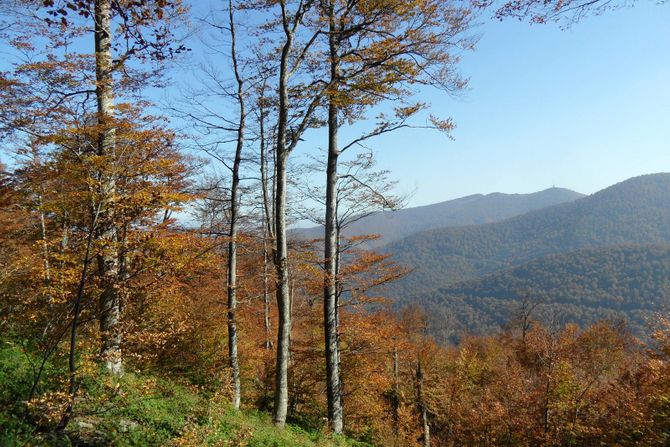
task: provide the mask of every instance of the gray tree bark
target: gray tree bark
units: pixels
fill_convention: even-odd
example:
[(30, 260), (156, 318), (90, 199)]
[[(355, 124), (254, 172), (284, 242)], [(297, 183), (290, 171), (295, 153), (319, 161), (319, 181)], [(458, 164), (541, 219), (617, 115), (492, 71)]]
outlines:
[(287, 145), (288, 119), (288, 95), (289, 57), (293, 42), (293, 33), (286, 28), (286, 40), (282, 48), (278, 89), (279, 97), (276, 157), (275, 233), (276, 240), (274, 258), (277, 277), (276, 296), (278, 308), (278, 325), (274, 412), (274, 422), (278, 427), (283, 428), (286, 421), (288, 406), (288, 369), (290, 353), (290, 341), (291, 321), (289, 287), (288, 254), (286, 226), (287, 163), (289, 152)]
[[(102, 339), (101, 357), (108, 371), (115, 375), (121, 375), (123, 371), (121, 343), (120, 312), (120, 301), (117, 286), (119, 268), (116, 247), (117, 238), (112, 208), (116, 189), (115, 180), (110, 173), (101, 172), (101, 183), (100, 200), (107, 202), (103, 210), (102, 223), (99, 237), (106, 246), (98, 259), (98, 267), (102, 282), (102, 292), (99, 300), (100, 328)], [(115, 153), (116, 133), (113, 121), (114, 117), (113, 65), (111, 43), (111, 26), (112, 0), (96, 0), (94, 6), (95, 38), (96, 91), (99, 133), (98, 142), (98, 154), (102, 156), (113, 157)]]
[(420, 358), (418, 361), (416, 374), (417, 384), (417, 397), (422, 424), (423, 436), (423, 443), (424, 447), (430, 447), (431, 442), (430, 439), (430, 427), (428, 419), (428, 412), (424, 397), (424, 391), (423, 387), (424, 383), (424, 375)]
[(289, 280), (289, 270), (286, 225), (287, 167), (289, 154), (296, 147), (300, 136), (310, 125), (310, 120), (321, 99), (320, 95), (314, 97), (304, 112), (299, 125), (289, 133), (289, 77), (302, 63), (310, 46), (316, 38), (316, 34), (309, 40), (295, 60), (291, 57), (296, 33), (307, 11), (312, 7), (314, 0), (300, 1), (292, 17), (288, 14), (285, 0), (280, 0), (279, 5), (281, 9), (281, 23), (285, 38), (282, 47), (280, 60), (278, 94), (279, 99), (276, 141), (275, 201), (274, 218), (275, 241), (274, 260), (277, 277), (276, 293), (278, 309), (278, 325), (274, 421), (278, 427), (284, 428), (288, 411), (288, 373), (290, 361), (291, 306)]
[(268, 266), (269, 262), (268, 255), (268, 251), (266, 245), (268, 241), (264, 240), (263, 245), (263, 289), (264, 317), (264, 329), (265, 337), (264, 348), (268, 351), (272, 349), (271, 331), (270, 308), (269, 276)]
[(285, 213), (286, 213), (286, 170), (287, 154), (278, 150), (277, 163), (277, 181), (275, 225), (276, 229), (276, 245), (274, 259), (277, 276), (277, 282), (276, 293), (278, 309), (278, 325), (275, 398), (274, 419), (276, 425), (283, 428), (286, 420), (288, 405), (288, 369), (290, 358), (290, 342), (291, 320), (289, 285), (288, 256)]
[[(324, 295), (324, 325), (328, 414), (328, 420), (333, 432), (338, 433), (343, 433), (343, 414), (340, 376), (337, 309), (337, 264), (338, 257), (337, 204), (338, 159), (340, 153), (338, 145), (338, 108), (332, 98), (329, 102), (328, 115), (328, 157), (326, 171), (326, 197), (324, 251), (324, 266), (325, 274), (323, 291)], [(338, 60), (333, 1), (329, 4), (330, 22), (329, 45), (331, 59), (330, 66), (331, 83), (336, 84), (338, 77)]]
[(265, 342), (264, 346), (267, 351), (272, 350), (270, 308), (269, 271), (269, 261), (268, 240), (274, 241), (273, 214), (273, 204), (275, 193), (273, 186), (270, 191), (269, 169), (269, 165), (266, 142), (265, 127), (266, 112), (265, 109), (265, 85), (263, 85), (258, 105), (259, 110), (260, 140), (260, 164), (261, 184), (263, 203), (264, 230), (263, 233), (263, 288)]
[(228, 316), (227, 314), (229, 359), (233, 383), (233, 407), (239, 410), (241, 401), (241, 394), (240, 371), (238, 357), (237, 328), (236, 310), (237, 306), (237, 240), (239, 228), (239, 198), (240, 168), (242, 152), (244, 144), (245, 124), (246, 113), (245, 109), (244, 84), (238, 66), (236, 51), (235, 29), (232, 0), (229, 0), (229, 21), (231, 40), (231, 55), (237, 86), (237, 100), (239, 108), (239, 117), (236, 141), (236, 147), (232, 171), (232, 177), (230, 201), (230, 226), (229, 230), (227, 286), (228, 302)]

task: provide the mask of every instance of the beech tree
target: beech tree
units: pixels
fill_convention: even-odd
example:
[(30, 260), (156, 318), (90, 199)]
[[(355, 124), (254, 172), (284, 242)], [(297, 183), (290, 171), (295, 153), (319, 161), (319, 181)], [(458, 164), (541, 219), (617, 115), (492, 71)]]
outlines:
[[(34, 140), (24, 164), (20, 164), (16, 177), (25, 198), (25, 206), (35, 214), (40, 230), (35, 237), (41, 242), (38, 257), (43, 259), (41, 271), (45, 280), (29, 288), (19, 302), (24, 312), (31, 316), (31, 320), (41, 324), (43, 359), (36, 368), (30, 400), (38, 386), (45, 362), (57, 351), (62, 338), (69, 332), (68, 363), (68, 401), (59, 426), (61, 430), (68, 426), (80, 382), (77, 377), (80, 333), (86, 335), (85, 346), (97, 338), (84, 323), (95, 319), (95, 300), (89, 299), (103, 287), (102, 278), (92, 276), (95, 258), (106, 249), (106, 242), (95, 237), (104, 201), (100, 197), (100, 173), (116, 172), (118, 201), (113, 204), (115, 224), (119, 230), (120, 270), (115, 286), (125, 308), (132, 308), (129, 298), (131, 289), (139, 295), (137, 278), (152, 268), (152, 257), (145, 255), (157, 234), (170, 225), (169, 214), (191, 198), (185, 191), (188, 164), (174, 148), (175, 134), (160, 129), (161, 121), (152, 116), (143, 116), (139, 111), (123, 106), (123, 119), (117, 120), (118, 154), (114, 159), (100, 157), (97, 152), (97, 124), (73, 126), (60, 133)], [(32, 271), (24, 266), (17, 274), (19, 278)]]
[[(458, 91), (467, 85), (455, 70), (460, 50), (471, 47), (473, 42), (466, 34), (474, 13), (465, 5), (442, 1), (416, 2), (382, 2), (378, 4), (330, 0), (320, 2), (321, 21), (326, 23), (323, 31), (327, 36), (328, 80), (327, 101), (328, 155), (326, 165), (326, 179), (324, 241), (324, 321), (329, 417), (333, 430), (338, 434), (343, 431), (337, 334), (337, 269), (338, 247), (337, 208), (338, 160), (343, 152), (370, 139), (408, 126), (407, 120), (425, 108), (426, 104), (408, 102), (414, 92), (412, 85), (430, 85), (449, 92)], [(395, 107), (395, 116), (378, 116), (377, 128), (340, 147), (338, 136), (342, 121), (351, 123), (365, 117), (365, 111), (385, 100), (392, 99), (405, 105)], [(431, 115), (429, 126), (448, 132), (453, 126), (450, 120), (439, 120)]]
[[(98, 128), (97, 149), (98, 157), (114, 159), (116, 140), (116, 97), (139, 91), (160, 73), (160, 64), (142, 71), (142, 62), (149, 60), (160, 62), (186, 49), (175, 40), (173, 26), (186, 11), (179, 0), (142, 2), (101, 0), (89, 1), (49, 0), (35, 2), (19, 0), (13, 3), (13, 11), (24, 26), (9, 31), (15, 46), (20, 53), (34, 51), (40, 40), (50, 39), (51, 55), (43, 61), (31, 61), (18, 67), (12, 75), (5, 75), (7, 81), (2, 85), (11, 92), (35, 86), (27, 82), (32, 76), (42, 76), (36, 91), (26, 98), (14, 99), (4, 106), (2, 115), (8, 128), (34, 135), (44, 135), (55, 130), (51, 119), (68, 115), (73, 104), (86, 108), (89, 98), (95, 98), (95, 114), (94, 119)], [(123, 372), (122, 362), (120, 317), (120, 301), (117, 284), (120, 278), (123, 261), (119, 247), (119, 233), (112, 212), (116, 198), (116, 182), (114, 170), (107, 173), (100, 171), (99, 198), (102, 202), (96, 227), (95, 239), (104, 242), (105, 249), (99, 252), (97, 258), (97, 273), (103, 282), (99, 299), (99, 318), (102, 337), (101, 356), (112, 374), (119, 375)], [(80, 54), (70, 50), (72, 44), (88, 36), (95, 46), (95, 55)]]
[[(288, 405), (288, 372), (290, 353), (291, 309), (289, 283), (289, 268), (286, 219), (287, 213), (287, 172), (289, 156), (298, 144), (303, 133), (314, 124), (313, 119), (326, 87), (319, 85), (300, 86), (291, 85), (291, 79), (304, 63), (310, 49), (320, 32), (316, 31), (303, 42), (297, 34), (314, 5), (314, 0), (294, 2), (279, 0), (276, 3), (280, 10), (279, 26), (281, 30), (281, 48), (278, 72), (277, 97), (278, 97), (275, 151), (276, 160), (274, 221), (275, 241), (273, 256), (276, 272), (276, 292), (278, 311), (278, 325), (274, 415), (275, 424), (280, 427), (285, 427)], [(317, 91), (312, 94), (300, 94), (304, 99), (289, 96), (290, 92), (296, 92), (302, 88)]]

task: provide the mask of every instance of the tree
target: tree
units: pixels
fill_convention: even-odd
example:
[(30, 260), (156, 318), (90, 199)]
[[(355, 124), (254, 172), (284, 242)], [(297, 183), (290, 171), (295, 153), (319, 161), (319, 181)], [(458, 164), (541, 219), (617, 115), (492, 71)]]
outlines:
[[(426, 106), (420, 103), (396, 107), (394, 118), (381, 117), (375, 129), (343, 146), (339, 146), (338, 137), (342, 119), (352, 122), (363, 117), (366, 109), (392, 98), (403, 103), (412, 95), (411, 84), (431, 85), (452, 93), (465, 87), (465, 81), (453, 70), (459, 58), (454, 55), (455, 50), (470, 46), (473, 42), (463, 35), (471, 21), (472, 11), (464, 7), (441, 1), (417, 2), (385, 2), (374, 4), (331, 0), (320, 2), (322, 21), (327, 23), (323, 32), (327, 35), (328, 77), (327, 104), (328, 150), (326, 169), (324, 256), (324, 327), (329, 410), (329, 419), (335, 432), (339, 433), (343, 431), (337, 333), (337, 272), (338, 246), (337, 207), (338, 161), (343, 152), (372, 138), (407, 126), (406, 121)], [(431, 122), (434, 127), (447, 131), (453, 126), (450, 120), (440, 121), (431, 116)]]
[[(78, 339), (83, 337), (89, 343), (99, 337), (85, 323), (96, 318), (91, 296), (98, 294), (103, 285), (102, 278), (92, 276), (91, 271), (96, 257), (107, 248), (105, 241), (95, 238), (104, 201), (101, 197), (99, 184), (112, 170), (116, 176), (118, 200), (113, 205), (116, 226), (119, 230), (120, 276), (115, 285), (124, 308), (133, 307), (128, 298), (138, 276), (151, 267), (153, 257), (145, 257), (143, 252), (155, 239), (157, 233), (169, 226), (169, 215), (191, 196), (184, 192), (188, 170), (186, 162), (175, 148), (175, 134), (161, 129), (164, 125), (155, 117), (142, 115), (140, 111), (122, 105), (123, 119), (117, 120), (117, 157), (100, 157), (97, 151), (98, 123), (83, 124), (81, 120), (59, 133), (34, 140), (16, 174), (17, 184), (21, 186), (24, 198), (23, 206), (36, 216), (40, 230), (37, 235), (27, 234), (26, 238), (37, 237), (40, 242), (39, 256), (45, 261), (39, 272), (44, 280), (26, 290), (21, 303), (32, 316), (30, 324), (42, 325), (40, 345), (44, 352), (41, 362), (36, 368), (29, 401), (35, 393), (46, 361), (56, 353), (62, 338), (69, 332), (68, 363), (68, 402), (60, 419), (59, 430), (65, 430), (71, 417), (80, 380), (77, 373), (81, 349)], [(16, 276), (35, 275), (31, 269), (24, 268)]]
[(599, 15), (609, 11), (634, 5), (637, 0), (551, 0), (547, 1), (541, 0), (512, 0), (503, 2), (499, 5), (495, 2), (483, 1), (482, 6), (489, 4), (496, 5), (495, 17), (502, 20), (507, 17), (513, 17), (521, 20), (528, 19), (534, 23), (545, 23), (551, 21), (560, 21), (569, 24), (575, 23), (590, 15)]
[[(287, 1), (279, 0), (280, 16), (280, 26), (283, 32), (279, 65), (277, 93), (278, 98), (276, 139), (275, 152), (276, 156), (274, 224), (275, 230), (275, 243), (273, 256), (277, 278), (276, 292), (278, 311), (278, 330), (274, 412), (274, 420), (276, 425), (283, 428), (286, 421), (288, 405), (288, 370), (290, 354), (291, 311), (286, 217), (287, 177), (288, 157), (298, 144), (301, 136), (313, 123), (313, 116), (321, 100), (321, 94), (315, 94), (307, 97), (304, 107), (296, 113), (297, 117), (295, 128), (290, 128), (290, 111), (298, 109), (295, 103), (291, 103), (289, 95), (291, 77), (302, 64), (318, 33), (314, 33), (302, 46), (298, 40), (296, 34), (302, 25), (306, 15), (312, 8), (314, 1), (308, 0), (299, 2), (291, 12)], [(325, 88), (319, 87), (316, 91), (323, 92)]]
[[(28, 99), (13, 100), (3, 107), (2, 117), (10, 131), (36, 136), (54, 135), (72, 115), (73, 106), (79, 107), (78, 114), (89, 121), (94, 120), (98, 130), (97, 147), (98, 157), (114, 159), (116, 155), (116, 97), (138, 92), (160, 73), (160, 65), (144, 71), (132, 63), (150, 60), (161, 62), (186, 49), (175, 40), (174, 26), (186, 12), (180, 0), (168, 1), (161, 0), (146, 2), (99, 0), (88, 2), (65, 0), (46, 0), (35, 5), (29, 1), (19, 0), (13, 4), (12, 12), (26, 25), (9, 31), (15, 46), (21, 52), (35, 52), (36, 48), (33, 42), (51, 37), (50, 53), (43, 61), (30, 61), (16, 69), (13, 76), (6, 76), (2, 88), (11, 92), (28, 89), (27, 79), (38, 78), (37, 94), (29, 94)], [(99, 300), (99, 318), (102, 337), (101, 358), (105, 359), (107, 369), (115, 376), (123, 373), (120, 324), (121, 314), (118, 286), (124, 262), (119, 251), (119, 234), (112, 211), (116, 198), (116, 179), (113, 169), (106, 173), (99, 171), (99, 198), (102, 202), (96, 226), (96, 240), (104, 241), (105, 249), (99, 252), (97, 257), (98, 275), (103, 282)], [(71, 50), (72, 44), (90, 37), (95, 46), (95, 55), (80, 54)], [(95, 116), (90, 115), (88, 103), (92, 95), (95, 99)], [(95, 82), (91, 89), (91, 78)], [(30, 8), (31, 13), (23, 13)]]

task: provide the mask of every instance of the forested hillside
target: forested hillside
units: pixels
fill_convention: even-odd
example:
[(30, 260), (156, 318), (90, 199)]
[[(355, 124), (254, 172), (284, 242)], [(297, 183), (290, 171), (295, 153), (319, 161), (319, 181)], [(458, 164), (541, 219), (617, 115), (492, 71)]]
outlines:
[[(589, 197), (556, 188), (534, 194), (476, 196), (400, 213), (389, 227), (384, 212), (343, 231), (363, 213), (392, 209), (400, 202), (386, 168), (376, 168), (374, 145), (401, 131), (433, 132), (448, 142), (457, 126), (445, 106), (469, 87), (460, 60), (477, 46), (482, 14), (537, 10), (537, 0), (512, 1), (509, 8), (475, 0), (236, 0), (203, 2), (191, 0), (0, 0), (0, 337), (0, 447), (372, 447), (668, 447), (670, 440), (670, 317), (660, 311), (643, 333), (642, 319), (661, 308), (669, 283), (670, 174), (635, 178)], [(291, 238), (288, 226), (306, 216), (323, 225), (317, 241)], [(391, 239), (438, 225), (453, 225), (405, 237), (380, 251), (367, 250), (377, 229)], [(422, 159), (414, 145), (398, 144), (404, 163)], [(630, 315), (636, 337), (625, 322), (609, 320), (610, 315)], [(477, 162), (466, 176), (485, 178)], [(482, 334), (454, 337), (473, 328)], [(378, 297), (380, 286), (393, 293)]]
[[(504, 220), (534, 210), (572, 201), (582, 197), (582, 194), (564, 188), (551, 188), (546, 190), (529, 194), (513, 194), (493, 193), (484, 195), (478, 194), (430, 205), (396, 210), (375, 212), (366, 217), (354, 221), (342, 231), (342, 236), (349, 237), (377, 234), (381, 237), (368, 243), (369, 247), (374, 248), (398, 240), (415, 233), (437, 228), (484, 224)], [(317, 239), (323, 236), (323, 227), (294, 229), (293, 235), (306, 239)]]
[(393, 254), (396, 261), (413, 269), (412, 273), (390, 286), (389, 293), (395, 295), (413, 295), (493, 272), (499, 269), (514, 266), (545, 255), (573, 251), (583, 248), (624, 244), (670, 244), (670, 174), (663, 173), (633, 178), (576, 201), (528, 213), (502, 222), (484, 225), (436, 229), (413, 235), (383, 247), (386, 251)]
[(546, 324), (563, 324), (567, 322), (588, 325), (603, 319), (626, 319), (637, 335), (648, 333), (648, 325), (655, 314), (670, 308), (670, 246), (653, 246), (620, 246), (585, 249), (567, 253), (548, 255), (513, 268), (500, 271), (482, 277), (408, 297), (404, 302), (419, 302), (428, 308), (435, 332), (454, 340), (462, 333), (468, 332), (481, 334), (495, 332), (518, 317), (524, 306), (533, 308), (531, 318)]

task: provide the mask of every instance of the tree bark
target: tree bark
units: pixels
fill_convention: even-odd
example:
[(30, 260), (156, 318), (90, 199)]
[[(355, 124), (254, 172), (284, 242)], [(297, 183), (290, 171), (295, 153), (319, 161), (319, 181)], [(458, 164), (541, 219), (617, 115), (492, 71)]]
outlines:
[(393, 417), (394, 445), (398, 445), (400, 430), (400, 390), (399, 367), (399, 358), (397, 345), (394, 345), (393, 352), (393, 395), (392, 399)]
[(306, 110), (297, 129), (292, 129), (289, 136), (289, 78), (301, 63), (316, 35), (309, 40), (295, 61), (291, 57), (296, 31), (299, 27), (305, 14), (313, 4), (313, 0), (300, 1), (293, 16), (288, 15), (286, 0), (279, 0), (281, 11), (281, 23), (284, 33), (285, 39), (282, 45), (278, 78), (278, 114), (276, 139), (275, 204), (274, 214), (275, 248), (273, 256), (277, 275), (277, 283), (276, 292), (278, 308), (278, 326), (274, 422), (280, 429), (285, 426), (288, 407), (288, 373), (290, 361), (291, 306), (289, 280), (289, 270), (286, 225), (287, 166), (289, 153), (296, 147), (300, 136), (309, 126), (311, 117), (319, 103), (320, 96), (313, 98)]
[(239, 410), (241, 401), (241, 394), (240, 371), (238, 358), (237, 327), (236, 311), (237, 305), (237, 240), (239, 228), (239, 198), (240, 168), (242, 152), (244, 144), (245, 124), (246, 115), (244, 93), (244, 83), (239, 71), (236, 52), (236, 40), (232, 0), (229, 0), (229, 21), (231, 40), (231, 55), (237, 86), (237, 100), (239, 108), (239, 117), (236, 141), (236, 147), (232, 171), (230, 218), (228, 253), (228, 275), (227, 279), (228, 311), (227, 317), (228, 331), (229, 362), (232, 374), (233, 386), (233, 407)]
[(281, 428), (285, 427), (288, 405), (288, 371), (290, 351), (289, 347), (291, 326), (287, 239), (286, 224), (287, 164), (289, 150), (287, 146), (288, 118), (288, 95), (289, 57), (293, 42), (293, 33), (286, 29), (286, 40), (282, 48), (278, 89), (279, 99), (276, 156), (276, 185), (275, 208), (275, 236), (276, 240), (274, 258), (277, 277), (276, 295), (278, 310), (278, 325), (274, 412), (274, 423)]
[(265, 121), (266, 117), (265, 104), (265, 83), (261, 90), (261, 94), (258, 105), (259, 112), (260, 138), (260, 164), (261, 184), (263, 203), (264, 226), (263, 237), (263, 289), (265, 341), (264, 346), (267, 351), (272, 350), (270, 308), (269, 273), (269, 261), (268, 240), (273, 241), (274, 237), (273, 222), (273, 216), (274, 186), (270, 192), (269, 187), (268, 163), (265, 129)]
[[(117, 286), (119, 268), (116, 247), (117, 238), (112, 207), (116, 188), (114, 176), (107, 172), (101, 172), (101, 188), (99, 200), (106, 202), (103, 212), (101, 230), (99, 236), (105, 246), (98, 260), (102, 284), (102, 291), (99, 302), (100, 328), (102, 339), (101, 357), (108, 371), (114, 375), (121, 375), (123, 371), (121, 343), (120, 312), (120, 303)], [(96, 89), (99, 134), (98, 139), (98, 155), (113, 158), (115, 154), (116, 134), (114, 123), (113, 65), (111, 43), (111, 26), (112, 0), (96, 0), (94, 5), (95, 37)]]
[(274, 259), (277, 276), (276, 294), (278, 309), (278, 324), (275, 397), (274, 420), (276, 425), (281, 428), (285, 426), (288, 404), (288, 368), (290, 357), (289, 346), (290, 342), (291, 320), (289, 286), (288, 256), (285, 214), (286, 210), (286, 164), (287, 154), (278, 151), (277, 158), (277, 184), (275, 221), (276, 229), (276, 246)]
[(263, 294), (264, 310), (264, 327), (265, 337), (264, 348), (268, 351), (272, 349), (271, 331), (270, 308), (269, 278), (268, 265), (269, 264), (267, 247), (266, 246), (267, 242), (265, 239), (263, 242), (263, 286), (264, 290)]
[(423, 447), (430, 447), (430, 427), (428, 419), (428, 413), (426, 404), (424, 398), (424, 391), (423, 389), (424, 377), (421, 360), (419, 358), (417, 365), (416, 377), (417, 381), (417, 397), (422, 424), (423, 438)]
[[(328, 115), (328, 155), (326, 173), (326, 198), (325, 221), (324, 250), (324, 266), (325, 274), (323, 290), (324, 298), (324, 325), (328, 414), (328, 419), (331, 429), (338, 434), (343, 432), (343, 414), (340, 375), (337, 306), (338, 284), (338, 256), (337, 205), (338, 159), (339, 155), (338, 138), (339, 123), (338, 118), (338, 108), (332, 96), (329, 100)], [(329, 21), (329, 44), (331, 85), (337, 85), (339, 64), (334, 4), (331, 0), (328, 7)]]

